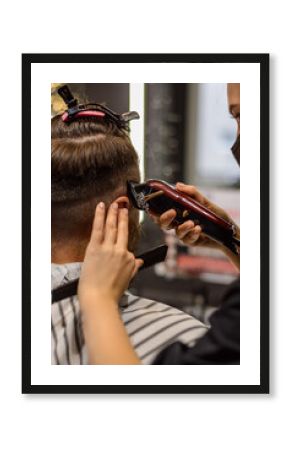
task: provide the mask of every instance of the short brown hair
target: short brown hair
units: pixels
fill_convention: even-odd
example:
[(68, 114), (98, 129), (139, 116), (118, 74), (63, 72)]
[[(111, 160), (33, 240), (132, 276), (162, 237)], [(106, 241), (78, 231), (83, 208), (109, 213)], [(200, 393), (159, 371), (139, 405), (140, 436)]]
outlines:
[(90, 229), (92, 222), (96, 203), (103, 200), (107, 205), (113, 200), (114, 196), (126, 194), (126, 181), (130, 179), (139, 180), (138, 157), (126, 131), (119, 128), (113, 123), (105, 119), (87, 118), (80, 118), (68, 124), (63, 122), (60, 115), (51, 120), (51, 190), (52, 212), (52, 239), (58, 238), (62, 239), (75, 237)]

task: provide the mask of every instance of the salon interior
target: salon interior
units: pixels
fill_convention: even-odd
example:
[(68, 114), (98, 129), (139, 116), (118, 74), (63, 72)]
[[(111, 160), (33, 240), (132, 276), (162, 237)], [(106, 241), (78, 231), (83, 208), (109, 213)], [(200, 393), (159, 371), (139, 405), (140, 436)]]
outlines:
[[(227, 109), (226, 84), (146, 84), (142, 83), (120, 84), (82, 84), (68, 83), (73, 94), (84, 101), (102, 103), (119, 113), (134, 110), (139, 113), (140, 119), (130, 123), (130, 133), (132, 141), (139, 155), (142, 180), (153, 179), (163, 180), (174, 185), (178, 181), (195, 186), (212, 201), (226, 210), (235, 222), (239, 224), (240, 214), (240, 178), (239, 169), (230, 150), (236, 138), (236, 126)], [(176, 238), (174, 230), (161, 231), (146, 213), (141, 213), (142, 231), (138, 254), (165, 243), (169, 246), (165, 261), (139, 272), (130, 287), (131, 292), (147, 298), (154, 299), (179, 308), (205, 322), (219, 305), (219, 301), (228, 285), (238, 276), (237, 270), (220, 250), (196, 246), (188, 247), (184, 245)], [(52, 114), (57, 113), (57, 101), (52, 101)]]

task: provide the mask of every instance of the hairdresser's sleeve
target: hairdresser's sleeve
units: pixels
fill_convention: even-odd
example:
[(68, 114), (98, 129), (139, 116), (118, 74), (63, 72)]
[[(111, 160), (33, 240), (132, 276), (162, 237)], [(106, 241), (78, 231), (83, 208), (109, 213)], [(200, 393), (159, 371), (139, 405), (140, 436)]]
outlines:
[(176, 364), (182, 365), (231, 364), (240, 364), (240, 283), (237, 281), (231, 285), (224, 298), (222, 306), (212, 315), (210, 321), (211, 327), (207, 333), (198, 341), (194, 347), (189, 347), (183, 344), (177, 342), (164, 349), (156, 358), (153, 364), (165, 365)]

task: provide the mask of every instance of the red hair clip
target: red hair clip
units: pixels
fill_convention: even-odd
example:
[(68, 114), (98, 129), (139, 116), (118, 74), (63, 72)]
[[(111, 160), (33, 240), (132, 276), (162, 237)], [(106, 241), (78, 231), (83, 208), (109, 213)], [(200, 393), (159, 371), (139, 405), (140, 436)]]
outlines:
[(119, 128), (123, 128), (129, 131), (129, 121), (135, 119), (139, 119), (139, 114), (135, 111), (128, 112), (120, 115), (103, 105), (97, 103), (87, 104), (78, 104), (78, 100), (74, 98), (67, 85), (64, 85), (58, 89), (58, 92), (68, 107), (61, 117), (63, 122), (68, 123), (75, 119), (82, 117), (88, 117), (107, 118), (116, 124)]
[[(73, 116), (73, 118), (86, 117), (105, 117), (105, 113), (101, 112), (102, 111), (85, 110), (84, 111), (80, 111), (75, 113)], [(71, 117), (68, 112), (69, 111), (65, 111), (62, 115), (61, 117), (63, 122), (70, 122), (71, 118)]]

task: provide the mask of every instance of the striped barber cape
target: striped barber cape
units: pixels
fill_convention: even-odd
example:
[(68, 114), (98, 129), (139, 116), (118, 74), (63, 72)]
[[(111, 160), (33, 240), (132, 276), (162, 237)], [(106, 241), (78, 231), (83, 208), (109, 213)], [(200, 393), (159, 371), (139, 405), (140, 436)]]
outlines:
[[(178, 341), (189, 346), (193, 346), (197, 340), (206, 333), (208, 327), (193, 317), (177, 309), (158, 302), (133, 295), (127, 290), (122, 297), (119, 304), (121, 315), (132, 344), (143, 364), (151, 364), (159, 352), (171, 343)], [(51, 317), (51, 364), (88, 364), (88, 358), (83, 333), (80, 309), (78, 299), (74, 296), (52, 304)], [(52, 289), (59, 287), (80, 276), (81, 262), (62, 265), (51, 264)]]

